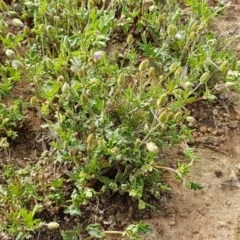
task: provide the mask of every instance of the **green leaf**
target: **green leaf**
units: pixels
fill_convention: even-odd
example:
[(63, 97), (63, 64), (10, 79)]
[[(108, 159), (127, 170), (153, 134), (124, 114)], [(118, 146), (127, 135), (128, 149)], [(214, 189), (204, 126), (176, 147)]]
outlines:
[(96, 224), (98, 223), (94, 224), (91, 224), (87, 226), (87, 230), (89, 234), (89, 235), (97, 238), (103, 238), (105, 237), (105, 233), (101, 230), (101, 228), (100, 224)]

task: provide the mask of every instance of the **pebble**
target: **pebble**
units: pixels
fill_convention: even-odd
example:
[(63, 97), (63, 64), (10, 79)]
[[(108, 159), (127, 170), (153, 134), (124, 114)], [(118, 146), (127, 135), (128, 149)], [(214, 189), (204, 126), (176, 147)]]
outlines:
[(219, 221), (218, 224), (219, 227), (222, 228), (227, 227), (228, 224), (227, 223), (223, 221)]
[(170, 220), (168, 224), (170, 225), (168, 226), (175, 226), (176, 225), (176, 221), (172, 220), (171, 221)]
[(217, 170), (214, 172), (216, 177), (219, 178), (223, 176), (223, 172), (221, 170)]
[(230, 206), (231, 205), (231, 201), (230, 200), (226, 200), (225, 205)]
[(238, 121), (230, 121), (228, 125), (230, 129), (231, 127), (233, 129), (238, 127)]
[(202, 133), (206, 133), (207, 131), (207, 127), (205, 126), (201, 126), (200, 129), (201, 134)]
[(210, 206), (210, 201), (207, 200), (205, 203), (206, 206)]

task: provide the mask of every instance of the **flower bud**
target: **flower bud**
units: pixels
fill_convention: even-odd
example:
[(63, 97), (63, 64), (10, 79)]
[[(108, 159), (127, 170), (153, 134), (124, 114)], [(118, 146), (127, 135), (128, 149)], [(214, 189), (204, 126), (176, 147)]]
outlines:
[(14, 18), (12, 21), (13, 26), (17, 27), (22, 28), (24, 27), (24, 23), (19, 19), (18, 18)]
[(11, 66), (15, 69), (19, 69), (24, 67), (23, 63), (18, 60), (13, 60)]
[(153, 152), (156, 153), (158, 152), (158, 148), (154, 142), (148, 142), (147, 144), (146, 142), (146, 147), (149, 152)]
[(10, 49), (6, 49), (5, 52), (6, 56), (10, 58), (14, 58), (15, 56), (15, 52), (14, 51)]
[(142, 72), (147, 70), (149, 63), (150, 62), (146, 59), (142, 61), (139, 66), (139, 70)]
[(105, 52), (103, 51), (96, 51), (95, 53), (94, 51), (93, 57), (95, 61), (97, 61), (101, 60), (101, 57), (102, 59), (105, 55)]
[(211, 74), (210, 76), (210, 72), (205, 72), (205, 74), (204, 72), (200, 78), (200, 83), (205, 84), (203, 83), (207, 83), (210, 78)]
[(47, 224), (45, 225), (49, 228), (48, 229), (52, 230), (57, 229), (60, 227), (59, 223), (55, 222), (50, 222)]

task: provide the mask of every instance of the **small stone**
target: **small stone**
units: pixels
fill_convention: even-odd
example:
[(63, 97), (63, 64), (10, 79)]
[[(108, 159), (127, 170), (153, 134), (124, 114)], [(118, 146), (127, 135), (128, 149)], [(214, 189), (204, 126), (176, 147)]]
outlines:
[(231, 123), (230, 121), (228, 125), (230, 129), (231, 128), (234, 129), (238, 127), (239, 123), (238, 125), (238, 121), (231, 121)]
[(237, 170), (240, 171), (240, 163), (236, 165)]
[(171, 221), (170, 220), (168, 224), (170, 225), (168, 226), (175, 226), (176, 225), (176, 221), (172, 220)]
[(200, 129), (201, 134), (202, 133), (206, 133), (207, 131), (207, 127), (205, 126), (201, 126)]
[(222, 228), (226, 227), (227, 225), (227, 223), (223, 221), (219, 221), (218, 224), (219, 227)]
[(231, 205), (231, 201), (230, 200), (226, 200), (225, 205), (230, 206)]
[(223, 176), (223, 172), (220, 170), (216, 170), (215, 172), (215, 176), (218, 178), (222, 177)]
[(205, 203), (206, 206), (210, 206), (210, 201), (207, 200)]

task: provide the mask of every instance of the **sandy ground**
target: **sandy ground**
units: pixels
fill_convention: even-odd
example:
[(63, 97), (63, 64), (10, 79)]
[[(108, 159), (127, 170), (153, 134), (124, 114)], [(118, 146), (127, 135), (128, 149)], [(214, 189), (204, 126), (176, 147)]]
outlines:
[(172, 183), (175, 195), (173, 201), (172, 212), (172, 216), (168, 217), (158, 217), (148, 221), (153, 227), (153, 234), (147, 239), (158, 240), (191, 240), (201, 240), (205, 239), (224, 240), (240, 240), (240, 185), (238, 177), (240, 164), (240, 136), (236, 136), (232, 139), (234, 146), (234, 156), (232, 157), (226, 155), (209, 149), (204, 149), (198, 151), (201, 158), (193, 167), (190, 174), (190, 177), (204, 186), (203, 190), (195, 192), (186, 189), (176, 182)]

